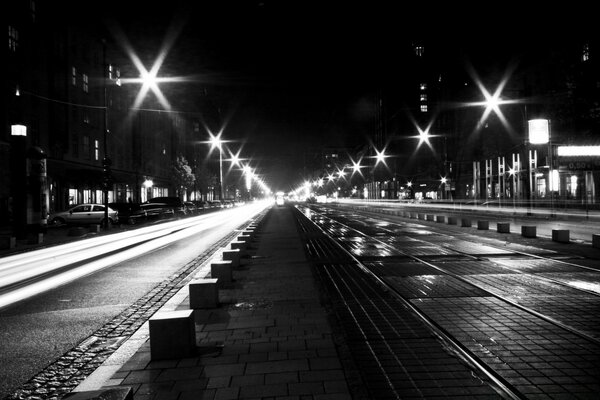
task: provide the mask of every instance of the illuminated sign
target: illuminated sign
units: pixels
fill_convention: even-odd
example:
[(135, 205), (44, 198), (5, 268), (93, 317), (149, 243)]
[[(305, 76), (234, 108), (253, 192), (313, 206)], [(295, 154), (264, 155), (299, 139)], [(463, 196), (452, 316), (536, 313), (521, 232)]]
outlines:
[(528, 121), (529, 133), (529, 140), (531, 144), (544, 144), (548, 143), (549, 139), (549, 121), (546, 119), (534, 119)]
[(600, 156), (600, 146), (557, 146), (557, 155), (563, 157), (581, 157)]

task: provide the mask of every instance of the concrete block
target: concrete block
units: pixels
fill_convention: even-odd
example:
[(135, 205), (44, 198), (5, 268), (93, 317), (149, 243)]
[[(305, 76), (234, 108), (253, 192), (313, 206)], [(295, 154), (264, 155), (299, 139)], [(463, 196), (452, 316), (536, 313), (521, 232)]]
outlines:
[(593, 234), (592, 237), (592, 246), (595, 248), (600, 248), (600, 234)]
[(149, 324), (151, 359), (156, 360), (188, 358), (196, 356), (196, 342), (194, 316), (194, 311), (190, 309), (164, 312), (159, 312), (150, 318)]
[(569, 230), (559, 229), (553, 229), (552, 232), (552, 240), (557, 242), (564, 243), (569, 243), (570, 241), (570, 232)]
[(198, 279), (192, 280), (189, 284), (189, 301), (190, 309), (196, 309), (215, 308), (219, 305), (218, 296), (218, 278), (206, 278), (204, 279)]
[(222, 253), (222, 259), (225, 261), (231, 261), (231, 264), (232, 268), (237, 268), (240, 266), (240, 262), (241, 252), (239, 249), (224, 249)]
[(437, 216), (436, 217), (436, 222), (441, 223), (445, 223), (445, 216), (439, 215)]
[(522, 226), (521, 227), (521, 236), (529, 238), (533, 238), (537, 237), (537, 228), (536, 226), (528, 225), (524, 225)]
[(417, 215), (417, 219), (420, 220), (425, 220), (425, 214), (422, 213), (418, 213)]
[(94, 224), (90, 225), (90, 232), (97, 233), (99, 233), (101, 229), (100, 225), (98, 224)]
[(477, 223), (477, 229), (480, 230), (489, 230), (489, 221), (485, 220), (478, 220)]
[(471, 219), (465, 218), (461, 218), (461, 227), (470, 227), (472, 226), (472, 222)]
[(0, 236), (0, 249), (12, 249), (16, 247), (16, 237), (12, 236)]
[(232, 282), (232, 274), (233, 262), (230, 260), (224, 260), (222, 261), (215, 261), (211, 262), (211, 278), (218, 279), (220, 283), (228, 283)]
[(88, 232), (87, 231), (85, 228), (81, 227), (73, 227), (68, 229), (68, 236), (81, 236)]
[(28, 244), (42, 244), (43, 242), (44, 234), (42, 233), (30, 233), (27, 238)]
[(457, 225), (457, 221), (458, 221), (457, 217), (448, 217), (448, 219), (447, 224), (450, 225)]
[(435, 219), (435, 215), (429, 214), (426, 215), (426, 220), (429, 221), (434, 221)]
[(133, 387), (115, 387), (113, 388), (101, 389), (97, 390), (83, 391), (78, 392), (74, 391), (66, 394), (62, 397), (63, 399), (74, 400), (133, 400)]
[(244, 242), (248, 245), (251, 240), (252, 236), (247, 234), (240, 234), (242, 235), (238, 235), (237, 240), (240, 241)]
[(508, 222), (500, 222), (498, 223), (497, 224), (497, 232), (500, 233), (510, 233), (510, 223)]
[(230, 248), (233, 250), (240, 250), (240, 256), (242, 256), (244, 255), (246, 251), (247, 245), (245, 241), (241, 241), (238, 240), (230, 242)]

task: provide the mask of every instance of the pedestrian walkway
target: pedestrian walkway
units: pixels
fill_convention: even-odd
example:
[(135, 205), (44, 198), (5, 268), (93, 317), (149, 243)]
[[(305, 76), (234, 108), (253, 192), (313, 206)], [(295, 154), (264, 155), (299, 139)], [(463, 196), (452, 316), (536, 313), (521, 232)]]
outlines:
[[(292, 399), (310, 398), (319, 399), (350, 399), (347, 368), (343, 367), (333, 336), (326, 309), (320, 302), (320, 293), (304, 251), (291, 208), (279, 207), (272, 209), (261, 222), (261, 227), (250, 244), (247, 256), (242, 258), (240, 267), (233, 271), (233, 282), (219, 289), (220, 307), (195, 311), (198, 354), (193, 358), (166, 360), (151, 360), (147, 324), (105, 362), (104, 366), (75, 389), (75, 392), (122, 387), (132, 387), (135, 399), (257, 399), (263, 398)], [(165, 308), (179, 310), (189, 309), (188, 287), (184, 287)]]

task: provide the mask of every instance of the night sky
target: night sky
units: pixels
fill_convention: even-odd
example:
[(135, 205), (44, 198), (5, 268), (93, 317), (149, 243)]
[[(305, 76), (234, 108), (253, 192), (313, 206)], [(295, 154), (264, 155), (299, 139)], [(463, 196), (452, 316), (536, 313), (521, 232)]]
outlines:
[[(306, 1), (302, 2), (264, 1), (161, 2), (159, 7), (146, 2), (128, 1), (119, 3), (116, 11), (99, 5), (98, 11), (107, 25), (121, 27), (142, 59), (150, 65), (167, 33), (176, 31), (176, 39), (159, 74), (191, 78), (183, 87), (164, 89), (166, 96), (190, 99), (205, 90), (222, 104), (221, 116), (227, 123), (223, 138), (237, 141), (231, 145), (235, 150), (242, 146), (241, 156), (250, 157), (274, 189), (287, 189), (301, 181), (304, 154), (317, 146), (353, 146), (366, 142), (367, 138), (356, 129), (370, 100), (364, 96), (396, 73), (401, 74), (403, 61), (394, 47), (415, 38), (436, 39), (449, 46), (492, 49), (489, 58), (494, 59), (493, 46), (500, 46), (505, 54), (514, 47), (520, 49), (536, 42), (556, 40), (574, 32), (573, 22), (587, 14), (585, 9), (557, 10), (547, 7), (543, 11), (526, 9), (521, 3), (516, 10), (510, 2), (478, 9), (444, 3), (443, 7), (429, 3), (419, 7), (388, 3), (384, 6), (371, 2), (362, 3)], [(185, 103), (173, 101), (174, 107), (186, 107)]]

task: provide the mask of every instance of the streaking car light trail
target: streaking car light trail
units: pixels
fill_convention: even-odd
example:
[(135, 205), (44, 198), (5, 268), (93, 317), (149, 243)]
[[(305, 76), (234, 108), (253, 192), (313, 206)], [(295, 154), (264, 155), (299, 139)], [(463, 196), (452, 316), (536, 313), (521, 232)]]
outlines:
[[(82, 241), (70, 244), (62, 245), (25, 254), (21, 254), (5, 258), (0, 265), (0, 308), (57, 287), (116, 264), (151, 252), (177, 241), (213, 228), (222, 228), (205, 239), (217, 240), (219, 235), (223, 236), (223, 228), (231, 232), (231, 225), (237, 225), (255, 215), (267, 206), (267, 202), (237, 208), (224, 210), (213, 214), (164, 223), (159, 225)], [(41, 276), (47, 276), (37, 280)]]

